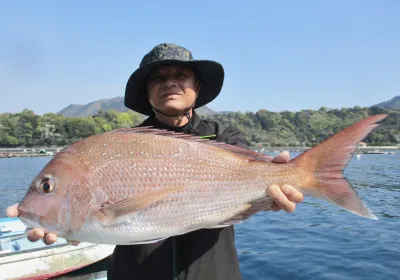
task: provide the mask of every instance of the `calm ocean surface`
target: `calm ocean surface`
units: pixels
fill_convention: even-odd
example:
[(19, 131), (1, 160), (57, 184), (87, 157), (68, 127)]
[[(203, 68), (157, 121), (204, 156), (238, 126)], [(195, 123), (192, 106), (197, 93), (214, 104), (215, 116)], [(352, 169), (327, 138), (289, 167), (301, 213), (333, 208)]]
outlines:
[[(400, 279), (400, 154), (392, 155), (362, 155), (360, 159), (353, 158), (344, 173), (370, 209), (378, 216), (379, 220), (369, 220), (349, 213), (318, 199), (306, 197), (305, 202), (299, 205), (294, 213), (277, 212), (259, 213), (244, 223), (236, 226), (237, 246), (243, 278), (250, 279)], [(5, 207), (18, 202), (23, 196), (34, 175), (50, 160), (49, 156), (42, 158), (22, 158), (0, 159), (0, 217), (5, 217)]]

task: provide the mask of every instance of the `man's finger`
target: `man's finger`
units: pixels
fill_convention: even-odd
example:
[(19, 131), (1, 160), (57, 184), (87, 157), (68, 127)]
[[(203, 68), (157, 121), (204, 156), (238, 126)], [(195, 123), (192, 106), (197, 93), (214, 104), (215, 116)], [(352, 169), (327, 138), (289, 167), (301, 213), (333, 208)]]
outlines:
[(282, 152), (273, 158), (272, 162), (277, 163), (285, 163), (289, 161), (290, 159), (290, 153), (288, 151), (284, 151)]
[(18, 217), (18, 211), (17, 206), (18, 208), (18, 203), (15, 204), (10, 206), (6, 209), (6, 214), (7, 216), (12, 218), (14, 217)]
[(45, 234), (43, 230), (38, 228), (34, 228), (36, 229), (29, 229), (27, 232), (27, 237), (29, 241), (34, 242), (35, 242), (43, 238)]
[(268, 188), (268, 194), (281, 209), (289, 213), (294, 211), (296, 206), (295, 203), (292, 202), (288, 200), (288, 199), (285, 195), (280, 189), (280, 188), (274, 185), (273, 185)]
[(281, 188), (281, 190), (291, 202), (293, 202), (298, 203), (303, 202), (304, 197), (302, 193), (291, 186), (289, 185), (283, 185)]
[(46, 245), (49, 245), (57, 241), (58, 238), (57, 235), (56, 235), (52, 233), (49, 233), (44, 236), (43, 241)]

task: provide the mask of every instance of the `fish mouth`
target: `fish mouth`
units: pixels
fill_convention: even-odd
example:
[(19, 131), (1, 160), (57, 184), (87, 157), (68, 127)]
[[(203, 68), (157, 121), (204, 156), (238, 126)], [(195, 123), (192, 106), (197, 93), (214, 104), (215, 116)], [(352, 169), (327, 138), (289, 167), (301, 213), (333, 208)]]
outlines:
[(38, 215), (32, 212), (27, 211), (22, 209), (18, 209), (20, 219), (31, 223), (38, 224), (41, 217), (41, 216)]
[(39, 228), (46, 232), (52, 232), (60, 236), (64, 233), (58, 229), (57, 226), (50, 225), (43, 221), (42, 220), (43, 216), (37, 214), (20, 208), (17, 210), (19, 211), (19, 215), (18, 217), (21, 221), (26, 227), (27, 230), (35, 228)]

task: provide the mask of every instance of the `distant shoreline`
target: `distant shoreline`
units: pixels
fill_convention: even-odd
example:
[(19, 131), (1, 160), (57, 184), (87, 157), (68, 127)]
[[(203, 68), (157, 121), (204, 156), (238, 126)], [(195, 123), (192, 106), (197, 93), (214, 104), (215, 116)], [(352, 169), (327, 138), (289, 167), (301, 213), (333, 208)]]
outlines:
[[(370, 153), (375, 150), (380, 151), (391, 151), (391, 153), (400, 153), (400, 145), (396, 146), (374, 146), (362, 147), (358, 147), (354, 154), (361, 154)], [(254, 149), (255, 151), (265, 153), (275, 153), (284, 151), (295, 152), (303, 152), (311, 148), (312, 147), (267, 147), (269, 148)]]
[[(53, 156), (63, 149), (64, 147), (35, 147), (31, 148), (0, 148), (0, 158), (25, 157), (49, 157)], [(254, 150), (263, 153), (278, 153), (283, 151), (296, 152), (303, 152), (311, 148), (309, 147), (267, 147), (269, 148), (253, 149)], [(381, 151), (389, 150), (398, 154), (397, 149), (400, 153), (400, 145), (397, 146), (378, 146), (358, 147), (355, 153), (361, 153), (361, 154), (369, 152), (376, 150)]]
[(64, 148), (65, 147), (32, 147), (30, 148), (0, 148), (0, 158), (25, 157), (40, 157), (53, 156)]

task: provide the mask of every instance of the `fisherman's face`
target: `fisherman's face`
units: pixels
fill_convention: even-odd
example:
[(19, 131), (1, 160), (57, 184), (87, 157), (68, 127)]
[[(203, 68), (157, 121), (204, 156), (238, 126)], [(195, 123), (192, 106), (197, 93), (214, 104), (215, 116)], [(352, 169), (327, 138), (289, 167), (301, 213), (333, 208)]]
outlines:
[(152, 106), (163, 113), (170, 114), (178, 113), (190, 107), (195, 101), (197, 97), (197, 92), (199, 88), (199, 83), (192, 68), (181, 66), (166, 66), (160, 68), (152, 73), (149, 77), (147, 85), (148, 98)]

